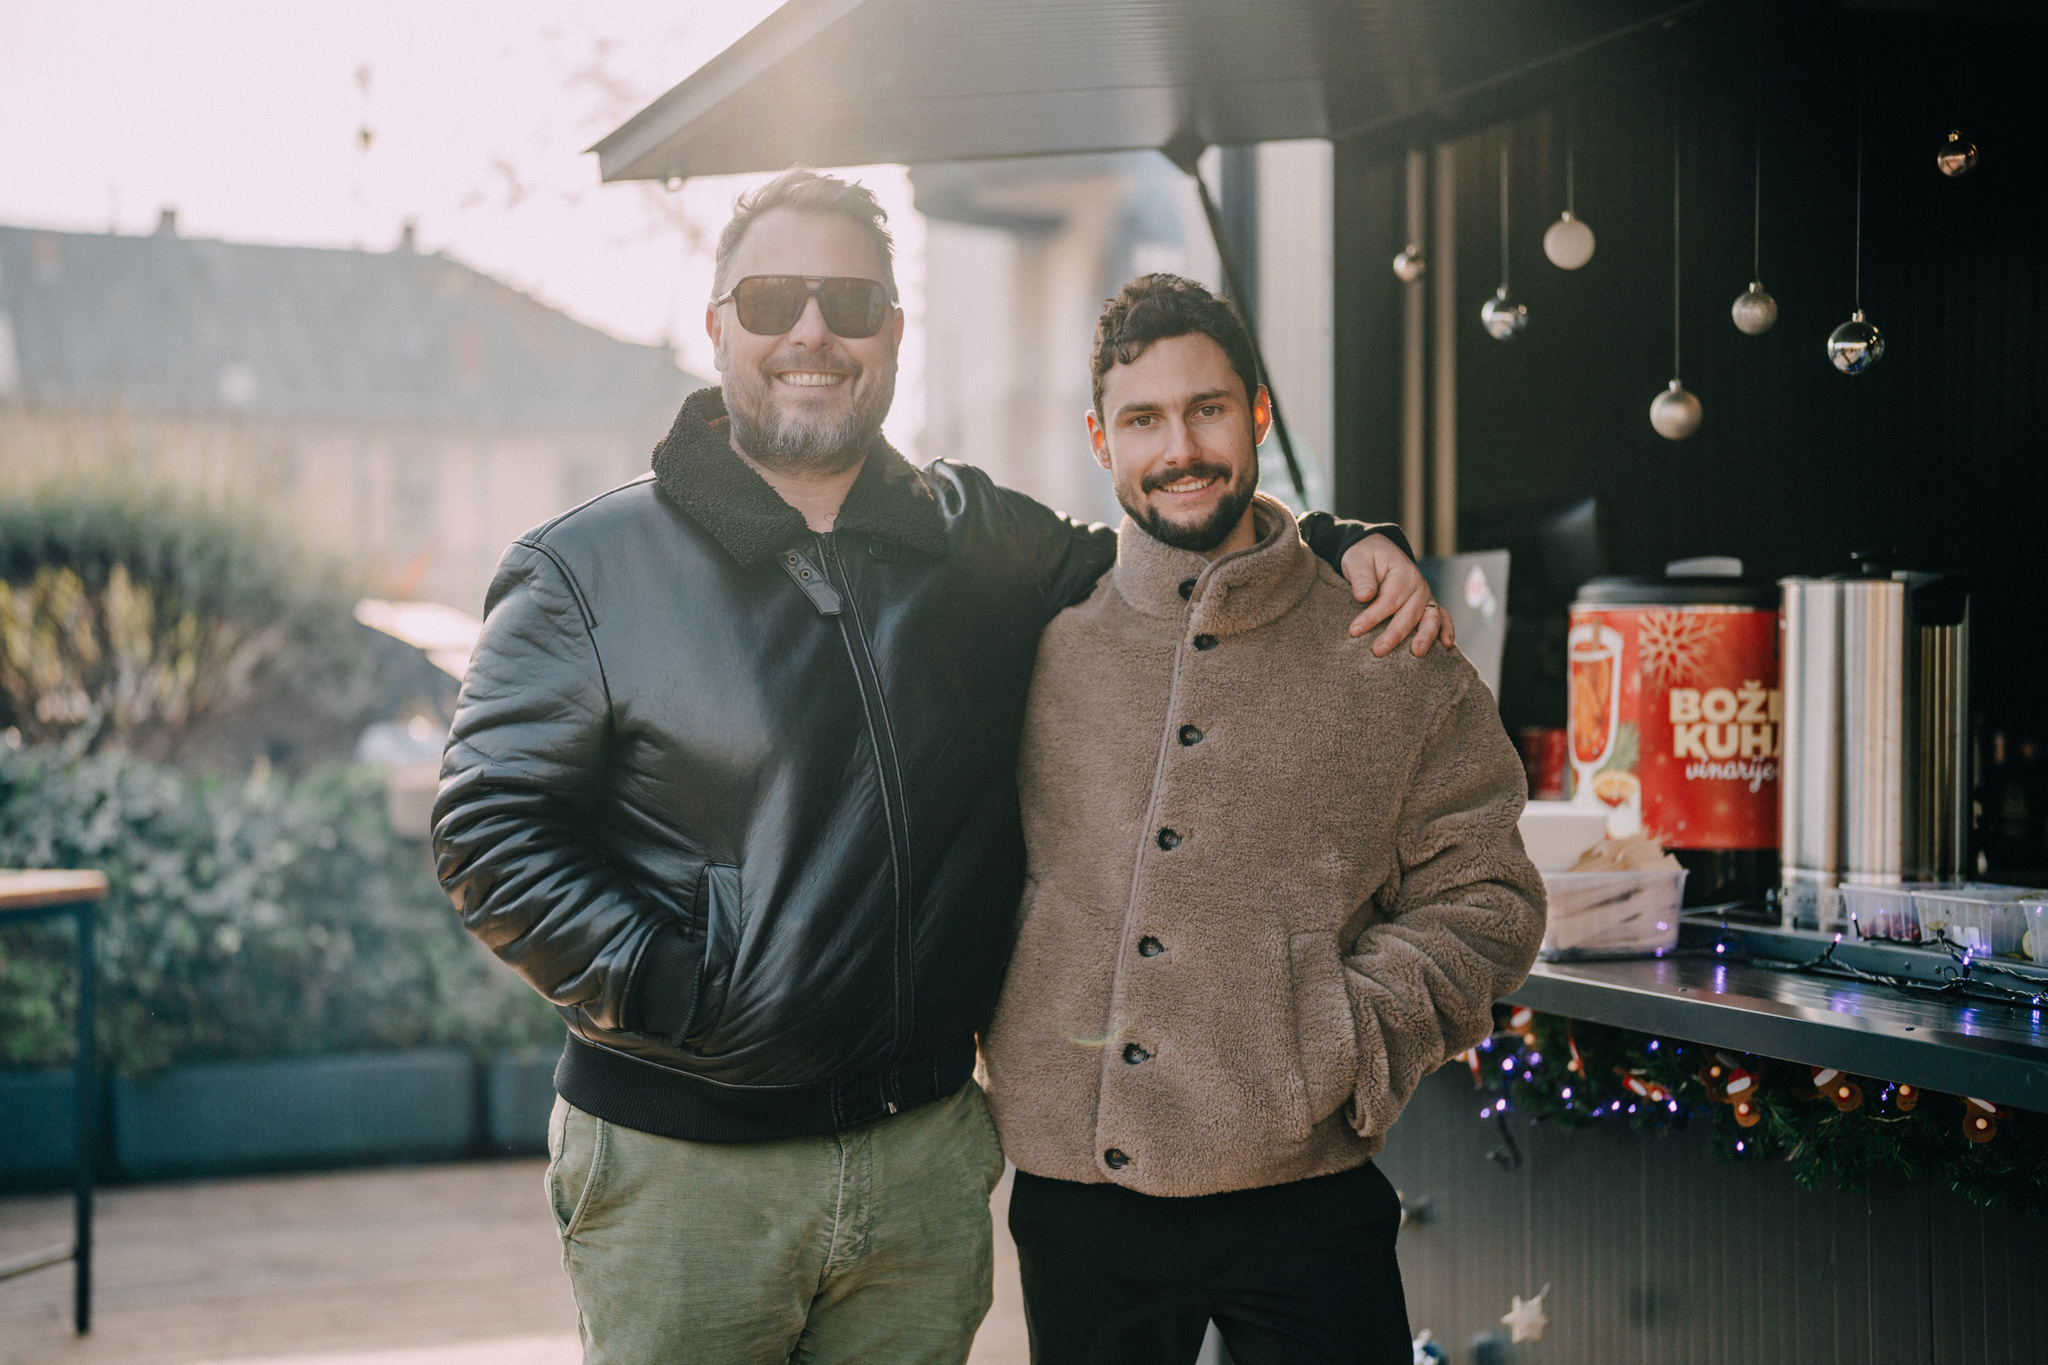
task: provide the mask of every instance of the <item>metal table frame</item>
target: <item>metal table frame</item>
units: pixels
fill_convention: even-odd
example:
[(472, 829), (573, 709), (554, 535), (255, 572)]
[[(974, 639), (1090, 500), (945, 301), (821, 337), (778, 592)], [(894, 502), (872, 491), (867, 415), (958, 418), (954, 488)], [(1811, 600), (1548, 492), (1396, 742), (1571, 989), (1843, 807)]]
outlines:
[(98, 904), (105, 891), (105, 879), (97, 874), (70, 874), (65, 877), (47, 877), (48, 888), (25, 887), (16, 904), (10, 904), (6, 880), (0, 880), (0, 926), (69, 916), (74, 921), (76, 962), (79, 984), (75, 1022), (76, 1144), (73, 1175), (74, 1238), (71, 1244), (48, 1248), (0, 1262), (0, 1281), (70, 1260), (74, 1269), (74, 1327), (80, 1336), (90, 1331), (92, 1282), (93, 1220), (93, 1164), (98, 1144), (98, 1073), (96, 1053), (96, 928)]

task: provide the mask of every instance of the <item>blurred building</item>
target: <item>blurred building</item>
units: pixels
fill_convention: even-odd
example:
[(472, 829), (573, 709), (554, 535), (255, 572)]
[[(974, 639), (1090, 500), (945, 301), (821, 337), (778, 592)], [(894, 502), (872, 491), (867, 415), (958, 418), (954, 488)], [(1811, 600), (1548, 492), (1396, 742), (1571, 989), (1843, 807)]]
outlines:
[(679, 370), (672, 349), (621, 342), (445, 255), (418, 253), (410, 229), (391, 252), (250, 245), (180, 237), (168, 210), (153, 235), (86, 234), (0, 227), (0, 490), (19, 491), (58, 479), (100, 479), (252, 506), (288, 523), (311, 548), (346, 558), (381, 596), (437, 600), (478, 613), (492, 569), (509, 540), (560, 511), (641, 473), (686, 392), (705, 383)]
[[(1192, 182), (1157, 152), (1134, 152), (918, 166), (911, 173), (925, 235), (926, 418), (918, 458), (952, 457), (985, 468), (998, 480), (1078, 517), (1114, 521), (1120, 516), (1108, 479), (1090, 454), (1083, 419), (1091, 399), (1088, 349), (1102, 302), (1136, 274), (1168, 270), (1222, 289), (1218, 258)], [(1331, 161), (1327, 142), (1292, 142), (1211, 152), (1203, 171), (1216, 188), (1247, 296), (1238, 302), (1258, 320), (1267, 361), (1316, 507), (1329, 507), (1329, 452), (1332, 446)], [(1276, 439), (1262, 449), (1262, 487), (1295, 502)]]

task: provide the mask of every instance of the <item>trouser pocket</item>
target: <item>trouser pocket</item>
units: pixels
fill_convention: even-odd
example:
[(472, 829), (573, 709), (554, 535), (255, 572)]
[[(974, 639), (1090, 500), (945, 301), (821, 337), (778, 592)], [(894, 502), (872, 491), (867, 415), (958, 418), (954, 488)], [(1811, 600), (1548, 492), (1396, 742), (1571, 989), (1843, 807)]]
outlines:
[(573, 1240), (599, 1190), (602, 1161), (605, 1155), (607, 1126), (603, 1121), (572, 1106), (558, 1096), (551, 1116), (549, 1136), (550, 1158), (546, 1179), (550, 1203), (557, 1229), (565, 1244)]
[(970, 1079), (961, 1091), (962, 1100), (978, 1113), (979, 1122), (974, 1125), (988, 1195), (992, 1195), (1004, 1174), (1006, 1163), (998, 1131), (984, 1093), (978, 1082)]

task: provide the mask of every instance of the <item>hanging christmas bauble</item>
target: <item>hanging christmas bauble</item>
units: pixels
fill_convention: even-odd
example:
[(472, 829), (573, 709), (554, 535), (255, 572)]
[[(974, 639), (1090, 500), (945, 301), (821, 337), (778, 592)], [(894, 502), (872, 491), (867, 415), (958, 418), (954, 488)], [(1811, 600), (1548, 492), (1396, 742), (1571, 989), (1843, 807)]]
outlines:
[(1731, 312), (1735, 326), (1746, 335), (1760, 335), (1773, 328), (1778, 316), (1778, 307), (1774, 298), (1757, 282), (1752, 282), (1746, 291), (1733, 302)]
[(1964, 139), (1958, 130), (1952, 130), (1936, 153), (1937, 168), (1946, 176), (1953, 178), (1962, 176), (1970, 172), (1977, 164), (1978, 154), (1974, 144)]
[(1846, 374), (1860, 374), (1881, 359), (1885, 348), (1885, 342), (1879, 330), (1867, 322), (1864, 314), (1859, 308), (1849, 321), (1834, 329), (1825, 343), (1828, 357), (1837, 369)]
[(1674, 441), (1686, 439), (1698, 429), (1703, 418), (1703, 408), (1698, 398), (1683, 388), (1680, 381), (1674, 377), (1666, 391), (1659, 394), (1650, 406), (1650, 419), (1653, 427), (1659, 435)]
[(1410, 243), (1393, 259), (1392, 268), (1397, 277), (1405, 283), (1411, 283), (1421, 278), (1426, 270), (1426, 262), (1418, 245)]
[(1548, 259), (1560, 269), (1577, 270), (1589, 261), (1595, 250), (1595, 237), (1589, 226), (1566, 210), (1559, 220), (1546, 229), (1543, 239), (1543, 249)]
[(1511, 301), (1504, 284), (1482, 308), (1482, 320), (1489, 335), (1500, 340), (1508, 340), (1523, 330), (1527, 320), (1527, 306)]

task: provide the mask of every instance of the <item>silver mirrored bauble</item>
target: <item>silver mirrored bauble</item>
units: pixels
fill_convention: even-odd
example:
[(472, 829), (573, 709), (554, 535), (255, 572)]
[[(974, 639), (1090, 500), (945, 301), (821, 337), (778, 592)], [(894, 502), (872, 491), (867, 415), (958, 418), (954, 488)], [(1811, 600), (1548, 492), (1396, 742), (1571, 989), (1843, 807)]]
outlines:
[(1420, 246), (1410, 243), (1393, 259), (1392, 268), (1397, 277), (1405, 283), (1411, 283), (1421, 278), (1427, 269)]
[(1746, 291), (1732, 303), (1731, 312), (1735, 327), (1746, 335), (1761, 335), (1773, 327), (1778, 317), (1778, 307), (1774, 298), (1757, 282), (1752, 282)]
[(1543, 239), (1543, 249), (1548, 259), (1559, 268), (1573, 271), (1584, 266), (1594, 254), (1595, 238), (1591, 228), (1567, 211), (1546, 229)]
[(1496, 295), (1484, 304), (1481, 311), (1482, 320), (1488, 333), (1497, 340), (1510, 340), (1525, 328), (1527, 320), (1527, 306), (1512, 301), (1503, 285), (1497, 290)]
[(1868, 323), (1860, 309), (1853, 313), (1851, 319), (1835, 329), (1827, 339), (1826, 348), (1829, 359), (1837, 369), (1846, 374), (1860, 374), (1881, 359), (1885, 348), (1884, 338), (1876, 327)]
[(1686, 439), (1698, 429), (1703, 419), (1703, 408), (1698, 398), (1683, 388), (1680, 381), (1674, 377), (1667, 389), (1656, 397), (1650, 407), (1650, 419), (1653, 427), (1659, 435), (1674, 441)]
[(1953, 178), (1962, 176), (1970, 172), (1977, 163), (1978, 153), (1974, 144), (1964, 139), (1958, 130), (1952, 130), (1937, 152), (1936, 159), (1938, 169), (1946, 176)]

